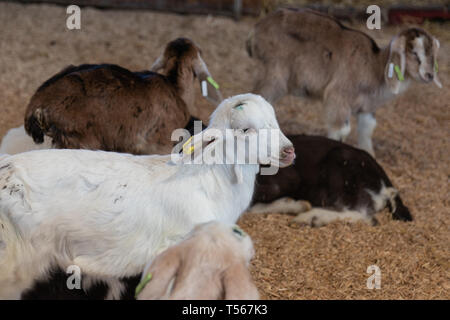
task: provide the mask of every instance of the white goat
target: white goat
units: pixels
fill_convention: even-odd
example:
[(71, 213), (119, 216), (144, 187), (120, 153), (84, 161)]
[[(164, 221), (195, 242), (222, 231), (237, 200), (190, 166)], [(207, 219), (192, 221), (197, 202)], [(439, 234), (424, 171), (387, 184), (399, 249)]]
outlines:
[[(197, 224), (213, 220), (234, 224), (250, 203), (260, 162), (253, 164), (175, 164), (169, 161), (172, 156), (138, 156), (100, 151), (64, 149), (60, 150), (53, 149), (27, 152), (0, 159), (0, 285), (0, 298), (20, 298), (21, 292), (30, 287), (35, 279), (44, 277), (51, 266), (59, 266), (65, 270), (70, 264), (79, 266), (83, 274), (94, 278), (115, 279), (140, 274), (147, 263), (159, 253), (180, 240)], [(290, 165), (295, 157), (292, 144), (280, 131), (272, 106), (259, 95), (243, 94), (224, 100), (213, 113), (207, 131), (231, 129), (237, 137), (249, 143), (247, 137), (259, 137), (262, 129), (275, 129), (280, 133), (279, 146), (269, 145), (264, 156), (270, 156), (271, 164), (283, 167)], [(230, 136), (212, 141), (201, 141), (203, 147), (201, 155), (209, 154)], [(194, 136), (197, 146), (201, 133)], [(116, 298), (121, 294), (118, 289), (112, 298)], [(251, 150), (246, 156), (250, 157), (255, 150)]]
[(52, 146), (50, 137), (44, 137), (44, 142), (41, 144), (36, 144), (31, 137), (27, 135), (23, 125), (16, 128), (11, 128), (3, 138), (0, 147), (0, 154), (7, 154), (11, 155), (33, 150), (50, 149)]
[(214, 299), (236, 300), (245, 299), (259, 299), (259, 295), (256, 287), (252, 281), (248, 266), (250, 261), (254, 254), (253, 244), (250, 237), (237, 226), (213, 222), (209, 222), (197, 226), (186, 239), (179, 244), (171, 247), (156, 257), (148, 269), (144, 271), (142, 282), (137, 288), (138, 299), (143, 300), (165, 299), (176, 300), (192, 299), (197, 300)]

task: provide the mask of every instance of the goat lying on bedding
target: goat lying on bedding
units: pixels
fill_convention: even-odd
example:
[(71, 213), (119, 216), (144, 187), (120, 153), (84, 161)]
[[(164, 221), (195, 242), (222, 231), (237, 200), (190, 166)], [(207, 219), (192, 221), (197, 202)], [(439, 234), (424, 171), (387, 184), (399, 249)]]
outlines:
[[(296, 159), (295, 165), (280, 170), (278, 174), (273, 176), (258, 176), (253, 201), (254, 205), (249, 212), (262, 213), (271, 213), (275, 212), (299, 214), (295, 220), (299, 223), (315, 226), (323, 225), (335, 220), (347, 219), (351, 221), (361, 220), (371, 224), (377, 223), (374, 214), (387, 206), (392, 213), (393, 219), (408, 221), (413, 219), (382, 167), (370, 155), (363, 151), (333, 140), (317, 136), (297, 135), (287, 137), (292, 141), (297, 152), (300, 156)], [(91, 299), (101, 299), (105, 297), (109, 284), (103, 282), (91, 287), (85, 296), (80, 295), (80, 290), (68, 290), (65, 286), (66, 275), (62, 271), (53, 275), (49, 282), (39, 281), (32, 290), (27, 291), (23, 298), (34, 299), (38, 298)], [(139, 281), (139, 277), (123, 280), (127, 288), (121, 298), (126, 299), (133, 298), (134, 289)], [(311, 211), (311, 204), (315, 207)]]
[(201, 50), (191, 39), (179, 38), (168, 43), (162, 54), (155, 62), (149, 71), (133, 72), (117, 65), (103, 64), (69, 66), (43, 83), (31, 98), (25, 113), (24, 123), (26, 131), (38, 145), (46, 139), (50, 140), (54, 148), (63, 149), (85, 149), (111, 151), (136, 154), (145, 154), (168, 153), (171, 149), (170, 136), (173, 131), (186, 125), (195, 102), (195, 84), (198, 79), (202, 85), (206, 85), (205, 96), (216, 106), (223, 100), (217, 84), (211, 85), (212, 78), (201, 54)]
[(280, 170), (276, 175), (268, 176), (258, 175), (253, 201), (254, 206), (248, 211), (258, 213), (267, 213), (271, 212), (300, 214), (293, 220), (299, 223), (315, 226), (324, 225), (336, 220), (347, 219), (351, 221), (362, 220), (373, 225), (378, 223), (374, 214), (388, 206), (394, 220), (412, 221), (412, 217), (407, 207), (403, 203), (397, 191), (382, 168), (373, 157), (364, 151), (340, 142), (319, 136), (296, 135), (287, 137), (293, 142), (296, 151), (299, 155), (294, 165)]
[[(197, 225), (190, 235), (178, 245), (171, 247), (159, 255), (144, 272), (142, 287), (138, 287), (138, 300), (166, 299), (175, 300), (185, 300), (226, 299), (224, 300), (258, 299), (259, 295), (256, 287), (253, 283), (247, 267), (254, 253), (253, 245), (249, 236), (238, 227), (214, 222)], [(149, 282), (145, 284), (148, 276)]]
[[(0, 298), (20, 298), (22, 292), (34, 284), (35, 280), (45, 278), (49, 270), (55, 266), (65, 269), (70, 265), (78, 265), (83, 273), (94, 279), (107, 279), (112, 282), (141, 273), (146, 263), (159, 253), (180, 240), (197, 224), (213, 220), (233, 224), (248, 206), (252, 198), (256, 176), (260, 163), (250, 164), (200, 164), (170, 163), (171, 156), (138, 156), (101, 151), (52, 149), (32, 151), (5, 157), (0, 160), (0, 281)], [(243, 94), (224, 100), (213, 113), (206, 132), (232, 130), (235, 138), (248, 142), (248, 137), (259, 135), (260, 129), (278, 130), (279, 135), (279, 146), (269, 145), (264, 156), (275, 166), (285, 167), (293, 162), (295, 155), (292, 144), (280, 131), (272, 106), (259, 96), (250, 94)], [(209, 154), (228, 139), (228, 135), (205, 142), (200, 133), (193, 137), (195, 147), (203, 145), (201, 156)], [(118, 299), (122, 290), (118, 289), (108, 297)]]

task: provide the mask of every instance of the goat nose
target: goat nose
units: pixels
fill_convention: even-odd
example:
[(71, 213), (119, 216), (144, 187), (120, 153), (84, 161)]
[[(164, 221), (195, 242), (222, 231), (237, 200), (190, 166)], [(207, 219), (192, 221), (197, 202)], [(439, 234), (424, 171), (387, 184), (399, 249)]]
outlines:
[(283, 149), (283, 153), (282, 154), (283, 158), (290, 158), (295, 159), (295, 151), (294, 147), (287, 147)]
[(434, 77), (435, 76), (431, 73), (427, 72), (425, 75), (425, 76), (428, 81), (432, 81)]
[(294, 147), (287, 147), (283, 149), (283, 152), (287, 154), (291, 154), (295, 153), (295, 151)]

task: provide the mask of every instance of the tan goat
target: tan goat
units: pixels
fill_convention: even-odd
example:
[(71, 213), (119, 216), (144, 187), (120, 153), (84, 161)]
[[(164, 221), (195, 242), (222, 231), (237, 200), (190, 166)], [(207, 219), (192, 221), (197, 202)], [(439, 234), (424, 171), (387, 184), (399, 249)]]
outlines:
[(411, 80), (427, 83), (434, 81), (437, 86), (442, 87), (437, 75), (437, 55), (440, 42), (421, 28), (410, 28), (398, 34), (386, 48), (380, 49), (373, 39), (361, 31), (350, 29), (332, 17), (307, 9), (281, 9), (269, 15), (257, 23), (247, 42), (248, 54), (262, 63), (253, 92), (261, 94), (272, 104), (287, 94), (321, 99), (325, 107), (325, 121), (327, 125), (329, 137), (338, 140), (344, 140), (350, 132), (350, 117), (352, 113), (358, 117), (358, 146), (374, 155), (371, 138), (376, 124), (374, 113), (377, 108), (408, 88)]
[(250, 237), (237, 226), (229, 225), (216, 222), (211, 222), (198, 225), (184, 241), (168, 249), (156, 257), (148, 269), (144, 273), (143, 281), (137, 289), (138, 300), (169, 299), (183, 300), (188, 299), (205, 299), (209, 300), (224, 299), (228, 300), (247, 299), (259, 299), (259, 295), (256, 287), (253, 283), (247, 267), (254, 253), (253, 245)]

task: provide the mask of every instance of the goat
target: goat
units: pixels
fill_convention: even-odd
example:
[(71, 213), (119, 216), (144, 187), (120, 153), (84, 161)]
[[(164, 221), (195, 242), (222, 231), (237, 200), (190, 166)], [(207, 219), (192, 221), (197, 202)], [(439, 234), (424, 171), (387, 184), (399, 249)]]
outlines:
[[(249, 299), (256, 300), (260, 298), (256, 287), (251, 280), (251, 276), (247, 268), (250, 261), (254, 254), (253, 244), (249, 236), (238, 227), (223, 224), (216, 222), (210, 222), (197, 226), (185, 240), (178, 244), (169, 248), (153, 260), (149, 268), (145, 270), (142, 285), (137, 287), (137, 300), (169, 299), (174, 300), (202, 300), (216, 299), (234, 300)], [(145, 285), (149, 278), (149, 283)]]
[[(301, 155), (292, 166), (282, 169), (275, 175), (258, 176), (251, 208), (248, 212), (259, 213), (270, 213), (270, 212), (299, 214), (293, 221), (314, 226), (321, 226), (336, 220), (348, 219), (352, 221), (363, 221), (371, 225), (376, 225), (377, 221), (374, 214), (388, 206), (394, 220), (411, 221), (412, 217), (408, 209), (403, 203), (397, 191), (382, 168), (373, 157), (366, 152), (343, 143), (320, 136), (296, 135), (288, 137), (293, 143), (297, 153)], [(316, 208), (311, 209), (311, 205)]]
[(373, 39), (364, 33), (347, 27), (330, 16), (306, 9), (280, 9), (258, 22), (247, 40), (247, 53), (261, 63), (253, 92), (260, 94), (273, 104), (287, 94), (321, 99), (325, 107), (324, 116), (328, 129), (328, 138), (344, 141), (351, 131), (350, 120), (351, 113), (356, 115), (358, 120), (358, 146), (374, 155), (373, 145), (371, 138), (376, 125), (374, 114), (377, 108), (408, 88), (411, 80), (427, 83), (434, 81), (437, 86), (442, 87), (437, 74), (437, 60), (439, 41), (422, 29), (412, 28), (403, 31), (393, 38), (387, 47), (380, 49)]
[[(0, 155), (3, 154), (13, 155), (19, 153), (35, 150), (49, 149), (53, 148), (50, 137), (44, 136), (44, 142), (40, 144), (35, 143), (31, 137), (25, 132), (24, 126), (14, 128), (10, 129), (5, 136), (4, 136), (0, 145)], [(200, 121), (198, 118), (191, 116), (185, 128), (183, 128), (190, 132), (190, 136), (194, 134), (194, 121)], [(203, 124), (201, 129), (207, 129)]]
[(48, 137), (44, 137), (44, 140), (42, 144), (36, 144), (31, 137), (27, 135), (23, 125), (19, 127), (10, 129), (7, 133), (3, 138), (0, 147), (0, 154), (7, 154), (11, 155), (23, 152), (35, 150), (48, 149), (52, 147), (50, 139)]
[(32, 286), (21, 294), (21, 300), (98, 300), (111, 299), (115, 293), (122, 300), (130, 300), (134, 299), (135, 288), (140, 283), (140, 275), (122, 278), (113, 282), (106, 279), (93, 279), (86, 275), (81, 275), (82, 284), (82, 288), (76, 288), (68, 287), (67, 283), (74, 276), (72, 272), (68, 272), (58, 267), (54, 267), (47, 271), (46, 276), (33, 282)]
[[(167, 44), (163, 54), (155, 61), (150, 71), (132, 72), (119, 66), (109, 64), (70, 66), (43, 83), (32, 97), (25, 113), (25, 129), (38, 145), (43, 142), (45, 136), (50, 137), (55, 148), (102, 150), (138, 154), (168, 153), (171, 148), (169, 137), (174, 129), (181, 128), (187, 124), (190, 116), (189, 108), (194, 105), (196, 77), (206, 88), (204, 95), (217, 104), (221, 102), (222, 98), (218, 86), (212, 78), (202, 57), (200, 49), (189, 39), (179, 38)], [(155, 73), (162, 68), (163, 74)]]
[[(253, 194), (255, 180), (261, 164), (270, 164), (274, 167), (286, 167), (294, 161), (295, 155), (293, 145), (281, 132), (272, 106), (259, 95), (244, 94), (225, 99), (213, 112), (207, 130), (192, 136), (192, 148), (182, 154), (142, 156), (101, 151), (62, 149), (38, 150), (5, 157), (0, 160), (0, 285), (0, 298), (19, 298), (22, 292), (32, 286), (35, 279), (45, 278), (46, 272), (55, 266), (65, 269), (71, 265), (77, 265), (83, 273), (93, 279), (106, 279), (113, 282), (121, 278), (133, 276), (141, 273), (146, 263), (159, 253), (180, 240), (197, 224), (213, 220), (233, 224), (249, 205)], [(244, 147), (250, 146), (250, 139), (259, 138), (263, 129), (274, 130), (278, 135), (278, 143), (268, 144), (265, 150), (259, 149), (257, 161), (248, 163), (255, 150), (245, 153), (245, 163), (233, 162), (224, 164), (194, 162), (200, 158), (211, 154), (236, 138), (245, 142)], [(123, 288), (116, 286), (111, 298), (118, 298)], [(229, 131), (233, 132), (232, 136), (220, 134)], [(225, 157), (232, 156), (226, 150)], [(194, 163), (189, 162), (193, 155)]]
[[(168, 249), (156, 257), (151, 264), (151, 270), (143, 269), (145, 277), (151, 271), (152, 281), (139, 295), (138, 299), (144, 299), (169, 298), (161, 296), (156, 297), (155, 292), (162, 285), (168, 285), (161, 282), (162, 278), (169, 270), (173, 271), (177, 270), (176, 290), (170, 292), (170, 299), (194, 299), (198, 298), (211, 299), (259, 299), (258, 292), (252, 281), (247, 267), (254, 253), (251, 238), (237, 226), (231, 226), (215, 222), (208, 222), (197, 226), (190, 232), (182, 242)], [(83, 290), (68, 289), (66, 282), (69, 276), (65, 271), (59, 268), (53, 268), (45, 279), (36, 281), (31, 288), (22, 293), (21, 300), (46, 300), (50, 299), (69, 300), (97, 300), (107, 298), (112, 284), (104, 281), (99, 281), (86, 286), (86, 278), (83, 279)], [(133, 299), (141, 277), (136, 276), (120, 279), (120, 284), (123, 288), (120, 299)], [(183, 297), (179, 294), (183, 290), (193, 290)], [(198, 288), (203, 284), (205, 288)], [(167, 265), (170, 269), (163, 268)], [(201, 275), (195, 274), (201, 271)]]
[[(134, 299), (134, 289), (139, 282), (139, 276), (129, 277), (120, 280), (120, 283), (112, 283), (102, 280), (96, 281), (88, 285), (84, 285), (83, 290), (76, 290), (68, 288), (66, 283), (68, 276), (65, 270), (54, 266), (47, 274), (46, 279), (40, 279), (34, 282), (34, 284), (21, 295), (21, 300), (46, 300), (50, 299), (69, 300), (96, 300), (108, 298), (109, 291), (116, 291), (112, 286), (117, 285), (123, 289), (119, 299)], [(51, 149), (51, 143), (46, 136), (44, 143), (40, 145), (37, 144), (27, 135), (23, 126), (10, 129), (0, 145), (0, 158), (5, 154), (13, 154), (40, 149)], [(185, 128), (192, 136), (195, 132), (195, 121), (201, 121), (197, 118), (192, 116)], [(207, 129), (202, 123), (202, 130)]]

